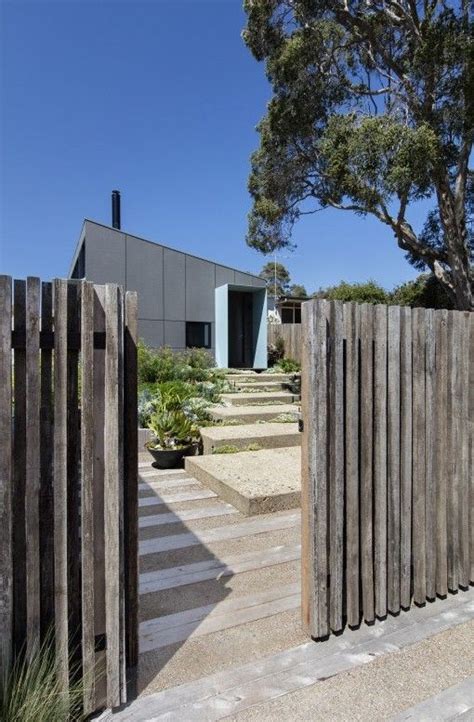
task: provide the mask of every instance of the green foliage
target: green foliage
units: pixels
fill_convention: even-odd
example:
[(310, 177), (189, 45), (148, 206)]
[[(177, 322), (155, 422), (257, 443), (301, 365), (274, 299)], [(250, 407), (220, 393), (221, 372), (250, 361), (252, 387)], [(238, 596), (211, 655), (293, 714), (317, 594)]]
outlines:
[(265, 280), (270, 298), (271, 297), (280, 297), (286, 295), (289, 291), (290, 275), (287, 269), (282, 263), (272, 261), (265, 264), (260, 273), (260, 277)]
[(231, 454), (240, 452), (251, 451), (258, 451), (262, 449), (261, 445), (257, 443), (251, 443), (244, 447), (238, 447), (234, 445), (224, 445), (217, 447), (212, 450), (212, 454)]
[(308, 294), (304, 285), (298, 284), (292, 284), (290, 287), (289, 292), (291, 296), (299, 298), (307, 298)]
[(284, 357), (285, 349), (285, 345), (283, 337), (279, 334), (276, 338), (274, 343), (268, 344), (267, 349), (267, 357), (268, 365), (271, 367), (275, 365)]
[[(293, 225), (301, 215), (332, 207), (376, 217), (392, 230), (399, 246), (421, 270), (428, 268), (437, 276), (457, 308), (474, 309), (473, 234), (469, 224), (469, 209), (474, 203), (474, 185), (469, 167), (474, 133), (474, 31), (472, 4), (437, 0), (431, 3), (370, 2), (361, 0), (243, 0), (248, 21), (242, 37), (256, 59), (264, 62), (273, 93), (265, 116), (259, 124), (260, 146), (252, 155), (249, 188), (253, 201), (246, 242), (266, 254), (290, 245)], [(424, 197), (432, 199), (434, 206), (423, 232), (417, 233), (408, 220), (409, 205)]]
[(271, 419), (268, 423), (296, 423), (298, 420), (298, 412), (292, 413), (282, 413)]
[(6, 678), (0, 680), (0, 719), (6, 722), (65, 722), (69, 720), (82, 720), (86, 718), (81, 712), (83, 692), (83, 682), (78, 682), (71, 684), (68, 695), (64, 695), (60, 686), (53, 642), (49, 637), (34, 654), (30, 660), (17, 660)]
[(400, 285), (391, 291), (387, 291), (374, 281), (352, 284), (342, 281), (338, 285), (319, 290), (313, 297), (317, 298), (347, 302), (381, 304), (403, 305), (415, 307), (438, 308), (454, 308), (453, 302), (436, 278), (431, 274), (421, 274), (418, 278)]
[[(139, 369), (138, 418), (140, 427), (162, 429), (163, 443), (170, 444), (178, 425), (180, 435), (188, 436), (189, 428), (182, 426), (183, 416), (192, 427), (192, 438), (197, 437), (197, 428), (211, 424), (212, 418), (209, 409), (211, 403), (219, 403), (221, 394), (230, 390), (230, 384), (226, 381), (224, 372), (215, 368), (213, 359), (207, 351), (200, 349), (191, 349), (183, 353), (177, 353), (168, 348), (153, 351), (141, 342), (139, 346)], [(181, 445), (181, 436), (174, 436)], [(171, 429), (168, 434), (168, 427), (171, 423)]]
[(453, 303), (437, 280), (433, 275), (425, 274), (421, 274), (416, 280), (404, 283), (393, 290), (391, 294), (390, 302), (395, 305), (440, 309), (442, 308), (453, 309)]
[(350, 284), (342, 280), (338, 285), (319, 290), (313, 297), (346, 302), (381, 304), (386, 304), (390, 302), (390, 297), (389, 293), (374, 281), (370, 280), (366, 282)]
[(175, 352), (167, 346), (156, 350), (151, 349), (140, 340), (138, 347), (138, 384), (174, 381), (190, 381), (194, 382), (210, 380), (215, 375), (222, 375), (214, 368), (215, 363), (209, 352), (204, 349), (190, 349), (184, 352)]
[(233, 445), (223, 445), (218, 447), (217, 447), (212, 450), (212, 454), (216, 455), (217, 454), (231, 454), (239, 452), (240, 450), (237, 446)]
[(194, 423), (186, 416), (183, 410), (172, 408), (167, 408), (165, 404), (161, 404), (158, 409), (151, 415), (148, 426), (154, 437), (153, 440), (147, 443), (148, 448), (166, 450), (185, 448), (198, 438), (199, 434), (198, 430)]
[(286, 373), (295, 373), (300, 371), (301, 367), (299, 363), (295, 360), (290, 358), (283, 358), (278, 362), (277, 367), (281, 372)]

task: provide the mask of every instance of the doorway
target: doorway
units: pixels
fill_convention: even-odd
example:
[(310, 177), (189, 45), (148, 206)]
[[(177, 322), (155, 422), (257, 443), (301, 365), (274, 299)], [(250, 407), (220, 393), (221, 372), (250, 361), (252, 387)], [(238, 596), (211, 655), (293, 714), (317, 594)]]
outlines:
[(245, 291), (229, 291), (228, 304), (229, 359), (229, 366), (232, 368), (253, 368), (254, 354), (253, 329), (253, 294)]

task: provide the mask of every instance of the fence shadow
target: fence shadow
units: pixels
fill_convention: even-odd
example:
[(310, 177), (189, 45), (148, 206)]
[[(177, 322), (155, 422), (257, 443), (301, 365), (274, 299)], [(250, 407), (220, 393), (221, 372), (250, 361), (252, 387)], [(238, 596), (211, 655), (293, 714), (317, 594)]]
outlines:
[[(224, 562), (201, 541), (198, 532), (193, 532), (181, 517), (182, 510), (173, 510), (165, 499), (177, 498), (190, 483), (170, 475), (168, 483), (161, 479), (151, 482), (149, 475), (144, 476), (139, 469), (139, 621), (139, 666), (136, 692), (140, 694), (156, 677), (180, 649), (227, 597), (231, 591), (227, 585), (233, 575)], [(194, 500), (197, 506), (186, 504), (186, 510), (205, 513), (205, 508), (215, 504), (215, 497)], [(215, 516), (216, 520), (223, 520), (226, 516)], [(161, 488), (166, 488), (165, 494)]]

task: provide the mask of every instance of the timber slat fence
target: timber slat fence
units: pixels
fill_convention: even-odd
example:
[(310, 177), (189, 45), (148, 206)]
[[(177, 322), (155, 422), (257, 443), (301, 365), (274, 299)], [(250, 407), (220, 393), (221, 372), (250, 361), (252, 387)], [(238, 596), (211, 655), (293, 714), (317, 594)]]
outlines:
[(301, 363), (302, 355), (302, 324), (272, 324), (268, 323), (268, 344), (275, 344), (278, 337), (282, 338), (284, 342), (284, 357), (289, 358)]
[(67, 689), (71, 676), (83, 674), (84, 694), (83, 706), (86, 715), (104, 706), (114, 707), (126, 701), (126, 672), (137, 663), (137, 431), (136, 388), (137, 294), (125, 293), (116, 285), (96, 286), (86, 282), (60, 280), (42, 282), (37, 278), (16, 280), (0, 275), (0, 635), (0, 673), (9, 669), (14, 659), (25, 654), (28, 660), (52, 632), (62, 688)]
[(303, 623), (311, 636), (320, 638), (343, 629), (345, 624), (355, 626), (410, 607), (467, 587), (474, 579), (474, 511), (473, 447), (474, 427), (474, 313), (353, 304), (320, 300), (303, 304), (303, 336), (302, 405), (304, 426), (302, 456), (303, 552)]

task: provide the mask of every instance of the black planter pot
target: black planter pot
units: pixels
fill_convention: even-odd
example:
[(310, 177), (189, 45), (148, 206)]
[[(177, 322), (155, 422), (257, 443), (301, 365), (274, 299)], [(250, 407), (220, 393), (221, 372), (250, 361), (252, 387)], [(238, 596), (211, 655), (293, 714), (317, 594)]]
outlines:
[(148, 446), (146, 447), (154, 459), (153, 467), (154, 466), (161, 469), (166, 469), (175, 468), (181, 465), (184, 456), (190, 455), (195, 445), (190, 445), (179, 449), (160, 450), (162, 449), (153, 449)]

